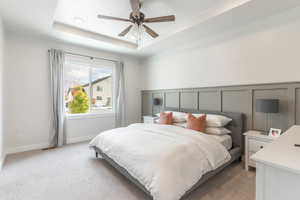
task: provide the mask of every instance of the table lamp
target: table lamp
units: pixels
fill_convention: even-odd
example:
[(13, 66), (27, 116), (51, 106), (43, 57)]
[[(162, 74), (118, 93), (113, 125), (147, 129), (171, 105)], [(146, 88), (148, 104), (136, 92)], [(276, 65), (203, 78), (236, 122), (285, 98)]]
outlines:
[(269, 115), (272, 113), (279, 113), (279, 99), (256, 99), (256, 112), (266, 113), (266, 122), (265, 126), (266, 130), (269, 130)]

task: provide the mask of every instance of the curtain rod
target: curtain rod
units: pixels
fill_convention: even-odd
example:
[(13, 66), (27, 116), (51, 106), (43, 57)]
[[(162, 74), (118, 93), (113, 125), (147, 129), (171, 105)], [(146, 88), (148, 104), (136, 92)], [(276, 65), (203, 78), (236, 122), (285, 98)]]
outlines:
[[(90, 56), (81, 54), (73, 53), (65, 51), (62, 51), (66, 54), (73, 55), (77, 56), (86, 57), (93, 59), (97, 59), (109, 61), (114, 62), (120, 62), (120, 61), (108, 59), (99, 57)], [(47, 51), (50, 52), (50, 50)]]

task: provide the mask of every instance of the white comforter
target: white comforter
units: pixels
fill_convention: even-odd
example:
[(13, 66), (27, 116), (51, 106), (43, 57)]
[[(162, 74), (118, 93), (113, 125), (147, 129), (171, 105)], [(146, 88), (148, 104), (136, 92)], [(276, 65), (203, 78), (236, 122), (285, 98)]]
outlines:
[(146, 187), (155, 200), (178, 200), (206, 173), (215, 169), (230, 160), (230, 153), (218, 141), (208, 135), (187, 129), (169, 125), (147, 124), (134, 124), (124, 128), (119, 128), (103, 132), (91, 141), (90, 146), (95, 146), (102, 150), (104, 153), (124, 168), (135, 178)]

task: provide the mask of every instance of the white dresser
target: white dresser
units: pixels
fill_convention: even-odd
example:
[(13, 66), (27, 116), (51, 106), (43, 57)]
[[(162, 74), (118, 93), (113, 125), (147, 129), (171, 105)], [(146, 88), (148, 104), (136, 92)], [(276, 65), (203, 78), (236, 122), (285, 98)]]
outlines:
[(293, 126), (281, 136), (266, 147), (259, 151), (251, 157), (256, 163), (256, 200), (296, 200), (300, 199), (300, 147), (295, 147), (295, 144), (300, 144), (300, 126)]

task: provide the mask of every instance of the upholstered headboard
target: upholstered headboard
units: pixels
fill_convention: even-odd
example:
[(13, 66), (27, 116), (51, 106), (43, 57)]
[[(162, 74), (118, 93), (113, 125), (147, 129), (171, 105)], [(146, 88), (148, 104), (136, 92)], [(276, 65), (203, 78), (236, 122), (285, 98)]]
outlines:
[[(221, 112), (215, 111), (199, 110), (181, 109), (180, 112), (192, 113), (196, 113), (215, 114), (222, 115), (228, 117), (232, 119), (232, 121), (225, 127), (228, 128), (231, 132), (230, 136), (231, 135), (233, 143), (233, 147), (240, 147), (242, 151), (244, 146), (243, 135), (243, 124), (244, 117), (242, 113), (230, 112)], [(166, 108), (165, 109), (165, 110), (172, 111), (178, 111), (178, 109)]]

